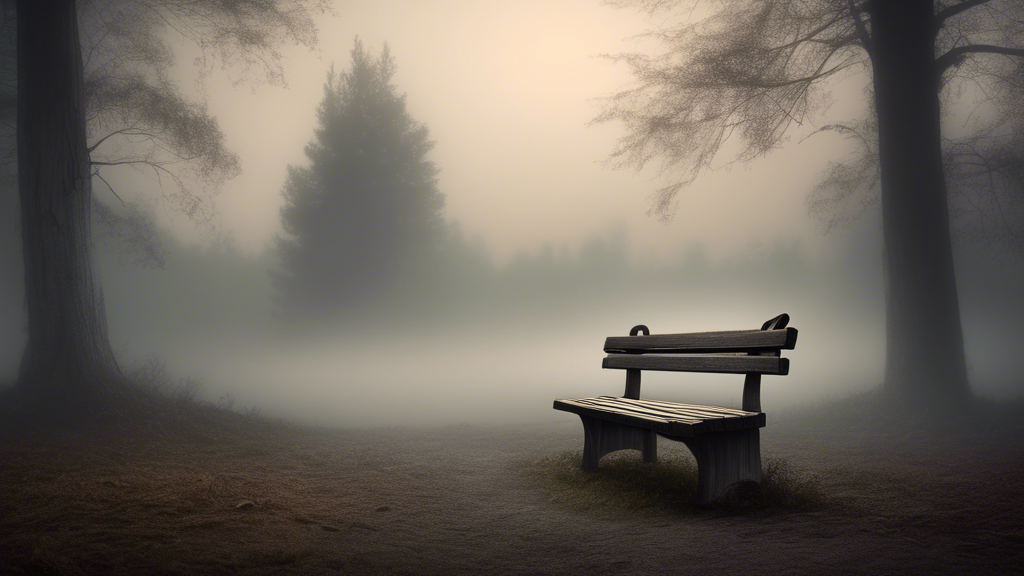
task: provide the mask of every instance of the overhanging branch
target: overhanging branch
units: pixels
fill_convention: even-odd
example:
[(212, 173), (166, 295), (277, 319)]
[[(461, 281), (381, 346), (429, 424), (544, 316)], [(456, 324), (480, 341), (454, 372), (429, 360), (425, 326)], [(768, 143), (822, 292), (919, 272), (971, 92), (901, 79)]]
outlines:
[(964, 0), (940, 11), (935, 15), (934, 24), (936, 31), (943, 26), (946, 20), (977, 6), (990, 2), (992, 0)]
[(92, 175), (97, 177), (106, 184), (108, 188), (115, 197), (121, 202), (122, 206), (128, 207), (125, 203), (112, 187), (102, 176), (98, 171), (94, 171)]
[(955, 65), (963, 58), (967, 55), (973, 53), (985, 53), (1019, 57), (1024, 58), (1024, 48), (1014, 48), (992, 45), (972, 44), (957, 47), (950, 50), (935, 60), (935, 72), (937, 77), (942, 75), (948, 68)]
[(96, 143), (86, 149), (90, 154), (105, 141), (111, 137), (124, 132), (124, 130), (117, 130), (99, 139)]

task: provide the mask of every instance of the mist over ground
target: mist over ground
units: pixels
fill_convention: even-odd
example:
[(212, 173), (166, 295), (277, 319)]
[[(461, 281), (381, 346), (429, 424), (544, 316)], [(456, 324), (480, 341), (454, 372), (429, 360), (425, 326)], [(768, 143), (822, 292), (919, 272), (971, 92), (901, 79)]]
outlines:
[[(275, 309), (269, 273), (278, 264), (271, 253), (250, 257), (229, 243), (185, 246), (164, 230), (158, 240), (165, 252), (163, 268), (147, 268), (132, 262), (132, 251), (100, 234), (97, 248), (112, 343), (126, 372), (140, 372), (162, 364), (168, 393), (190, 378), (200, 400), (319, 426), (414, 426), (465, 423), (540, 423), (569, 417), (550, 408), (553, 398), (622, 394), (624, 372), (600, 369), (604, 337), (625, 334), (634, 324), (647, 324), (653, 333), (755, 328), (772, 316), (787, 312), (800, 333), (788, 377), (765, 377), (762, 392), (765, 413), (842, 397), (879, 386), (884, 372), (884, 316), (878, 224), (868, 217), (858, 225), (821, 239), (830, 246), (827, 258), (811, 258), (798, 242), (753, 245), (731, 258), (713, 260), (702, 245), (689, 246), (680, 262), (664, 265), (637, 263), (629, 255), (629, 237), (621, 227), (589, 240), (580, 250), (550, 247), (534, 253), (523, 252), (502, 267), (454, 227), (432, 259), (378, 297), (334, 314), (300, 322)], [(973, 390), (984, 397), (1019, 397), (1024, 361), (1015, 352), (1024, 344), (1017, 328), (1024, 319), (1016, 298), (1024, 286), (1024, 275), (1011, 256), (963, 247), (957, 259), (968, 361)], [(743, 380), (737, 375), (647, 373), (643, 381), (643, 397), (739, 407)], [(25, 336), (17, 252), (4, 252), (0, 369), (6, 382), (13, 382)], [(16, 245), (17, 236), (9, 236), (4, 246)]]

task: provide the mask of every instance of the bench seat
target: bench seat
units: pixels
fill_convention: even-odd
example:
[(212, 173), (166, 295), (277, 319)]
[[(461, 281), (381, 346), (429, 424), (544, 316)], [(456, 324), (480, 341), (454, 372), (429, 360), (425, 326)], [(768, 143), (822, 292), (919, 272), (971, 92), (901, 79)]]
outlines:
[(663, 401), (634, 399), (610, 396), (554, 400), (555, 409), (616, 422), (634, 427), (652, 429), (655, 433), (669, 437), (697, 437), (707, 433), (765, 427), (766, 423), (765, 413), (719, 407), (683, 404)]

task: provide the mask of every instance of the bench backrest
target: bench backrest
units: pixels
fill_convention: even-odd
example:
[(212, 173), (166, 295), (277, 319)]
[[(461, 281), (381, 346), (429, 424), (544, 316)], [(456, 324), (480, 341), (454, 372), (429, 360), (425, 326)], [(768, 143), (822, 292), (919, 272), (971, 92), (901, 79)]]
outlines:
[(762, 324), (761, 329), (729, 331), (652, 335), (646, 326), (638, 325), (631, 330), (629, 336), (607, 337), (603, 350), (609, 355), (602, 362), (602, 368), (626, 369), (626, 388), (624, 397), (639, 399), (641, 370), (734, 373), (746, 375), (743, 398), (743, 410), (760, 412), (760, 374), (787, 375), (789, 370), (789, 359), (781, 357), (781, 349), (795, 349), (798, 331), (788, 326), (789, 314), (782, 314)]

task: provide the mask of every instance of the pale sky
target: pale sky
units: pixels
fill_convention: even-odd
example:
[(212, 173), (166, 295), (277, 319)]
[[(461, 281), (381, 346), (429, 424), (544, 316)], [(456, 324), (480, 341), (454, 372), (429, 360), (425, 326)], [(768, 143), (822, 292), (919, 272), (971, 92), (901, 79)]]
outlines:
[[(311, 138), (328, 66), (346, 69), (355, 36), (375, 55), (386, 40), (399, 67), (395, 82), (406, 95), (410, 115), (427, 125), (436, 144), (431, 157), (441, 169), (440, 190), (446, 196), (448, 221), (458, 221), (468, 236), (482, 241), (500, 265), (520, 251), (534, 252), (546, 244), (572, 249), (617, 227), (626, 231), (634, 257), (661, 262), (678, 257), (690, 243), (703, 243), (711, 255), (728, 255), (752, 244), (799, 239), (813, 256), (823, 241), (803, 202), (828, 159), (840, 159), (843, 144), (833, 136), (818, 136), (744, 167), (705, 176), (683, 194), (675, 220), (666, 225), (646, 215), (649, 194), (667, 180), (654, 170), (641, 174), (602, 167), (622, 129), (620, 125), (585, 126), (600, 110), (595, 100), (630, 85), (628, 69), (596, 56), (651, 47), (631, 37), (661, 21), (633, 11), (612, 9), (595, 0), (415, 1), (338, 2), (337, 16), (320, 19), (320, 54), (301, 49), (284, 50), (287, 87), (235, 87), (216, 69), (208, 80), (209, 109), (219, 120), (229, 145), (242, 159), (243, 174), (226, 184), (219, 199), (220, 221), (247, 251), (258, 252), (279, 229), (280, 194), (288, 164), (305, 164), (303, 148)], [(833, 110), (854, 111), (863, 97), (856, 78), (843, 84)], [(190, 57), (181, 57), (181, 85), (189, 90), (194, 76)], [(807, 124), (794, 134), (794, 142), (815, 128)]]

